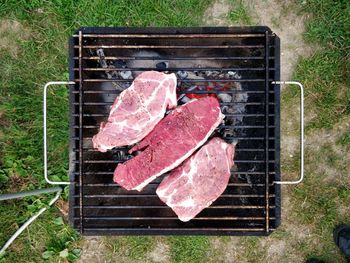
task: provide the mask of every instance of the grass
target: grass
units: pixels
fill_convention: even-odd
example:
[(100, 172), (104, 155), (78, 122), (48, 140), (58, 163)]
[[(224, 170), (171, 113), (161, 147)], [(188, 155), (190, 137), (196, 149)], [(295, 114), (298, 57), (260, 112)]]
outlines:
[(152, 251), (155, 245), (155, 240), (153, 237), (141, 236), (127, 236), (125, 237), (113, 238), (107, 241), (108, 244), (112, 252), (110, 256), (112, 258), (118, 257), (122, 260), (129, 260), (132, 262), (139, 262), (147, 257), (147, 253)]
[[(203, 0), (168, 1), (164, 0), (153, 1), (149, 0), (136, 2), (131, 0), (113, 1), (77, 1), (63, 0), (47, 1), (41, 0), (27, 1), (8, 0), (0, 2), (0, 20), (17, 21), (20, 26), (17, 33), (13, 23), (7, 28), (1, 27), (0, 35), (7, 43), (11, 43), (17, 53), (10, 52), (9, 46), (0, 46), (0, 150), (0, 193), (46, 187), (43, 177), (42, 152), (42, 89), (45, 82), (52, 80), (68, 80), (67, 59), (68, 55), (67, 42), (70, 35), (81, 26), (194, 26), (200, 23), (200, 18), (208, 2)], [(58, 211), (54, 208), (38, 219), (8, 250), (1, 260), (5, 262), (40, 262), (49, 258), (51, 262), (61, 259), (73, 261), (80, 256), (77, 248), (71, 248), (76, 242), (76, 233), (66, 225), (58, 226), (52, 223), (52, 219), (58, 216)], [(49, 175), (52, 180), (67, 180), (68, 156), (67, 148), (68, 142), (68, 108), (67, 91), (65, 87), (60, 87), (49, 92), (48, 101), (48, 109)], [(47, 196), (40, 196), (0, 204), (0, 245), (2, 245), (23, 222), (49, 200)], [(138, 260), (143, 252), (133, 252), (146, 249), (137, 239), (129, 238), (119, 241), (136, 248), (126, 257)], [(67, 238), (68, 234), (75, 239)]]
[[(302, 187), (297, 188), (294, 192), (294, 198), (298, 204), (302, 204), (302, 207), (298, 210), (296, 219), (298, 223), (309, 226), (312, 234), (312, 238), (307, 238), (298, 245), (298, 247), (306, 257), (317, 257), (324, 260), (327, 262), (342, 262), (343, 258), (339, 253), (334, 244), (332, 234), (334, 227), (341, 223), (346, 223), (350, 221), (341, 215), (338, 210), (339, 207), (344, 207), (346, 208), (350, 198), (349, 189), (344, 187), (340, 195), (337, 184), (331, 183), (326, 184), (323, 179), (324, 175), (316, 173), (312, 173), (308, 168), (307, 173), (307, 177)], [(315, 190), (315, 185), (317, 185), (317, 190)], [(343, 198), (339, 198), (342, 193)]]
[[(300, 2), (301, 11), (307, 13), (311, 14), (311, 18), (307, 20), (306, 25), (305, 39), (308, 43), (320, 45), (319, 47), (310, 58), (302, 58), (297, 66), (295, 74), (295, 78), (305, 84), (305, 98), (306, 110), (315, 112), (316, 116), (309, 121), (306, 125), (308, 134), (317, 134), (317, 129), (326, 129), (335, 131), (338, 125), (350, 115), (350, 69), (349, 65), (350, 55), (350, 33), (349, 29), (350, 21), (350, 2), (346, 1), (329, 1), (325, 0), (321, 1), (312, 0)], [(314, 206), (324, 209), (327, 204), (331, 207), (336, 207), (336, 203), (331, 203), (339, 197), (336, 188), (339, 186), (326, 184), (322, 183), (319, 179), (327, 175), (313, 174), (319, 165), (315, 165), (315, 158), (311, 154), (315, 154), (322, 159), (324, 164), (334, 168), (341, 172), (347, 169), (347, 164), (346, 154), (341, 155), (334, 150), (334, 143), (331, 144), (320, 141), (321, 149), (317, 152), (310, 149), (306, 160), (307, 166), (307, 170), (310, 174), (310, 183), (321, 186), (329, 187), (323, 191), (329, 194), (321, 198), (318, 193), (315, 197), (315, 201), (319, 200)], [(346, 153), (346, 146), (350, 140), (349, 132), (345, 130), (342, 135), (335, 139), (338, 150), (342, 150)], [(311, 186), (307, 194), (315, 194)], [(328, 211), (327, 214), (333, 214)]]
[(157, 243), (164, 243), (164, 247), (169, 248), (169, 251), (162, 251), (158, 253), (165, 253), (168, 255), (158, 255), (161, 257), (169, 257), (170, 261), (176, 263), (190, 263), (203, 262), (206, 258), (207, 254), (210, 249), (209, 238), (207, 237), (181, 237), (157, 238), (145, 236), (129, 236), (125, 237), (107, 238), (106, 241), (109, 252), (109, 257), (112, 258), (118, 257), (121, 261), (136, 262), (144, 261), (149, 262), (150, 260), (149, 254), (153, 251)]
[[(297, 240), (289, 239), (292, 246), (305, 258), (315, 257), (326, 262), (345, 262), (344, 258), (334, 244), (332, 236), (333, 229), (340, 223), (349, 223), (347, 211), (350, 198), (350, 183), (348, 163), (349, 157), (347, 145), (349, 141), (349, 133), (343, 128), (342, 132), (338, 132), (343, 122), (348, 122), (350, 110), (350, 80), (349, 76), (350, 42), (349, 28), (350, 20), (350, 3), (346, 1), (311, 1), (299, 1), (300, 12), (309, 15), (306, 24), (305, 41), (316, 47), (314, 52), (309, 58), (301, 58), (295, 70), (293, 78), (303, 83), (305, 88), (306, 138), (304, 182), (299, 186), (287, 191), (292, 197), (293, 208), (288, 216), (297, 225), (307, 227), (309, 234)], [(299, 95), (296, 88), (284, 92), (282, 100), (283, 109), (286, 113), (298, 100)], [(299, 173), (298, 159), (293, 158), (293, 160), (285, 163), (283, 170), (291, 174)], [(327, 130), (329, 138), (320, 136)]]
[(229, 13), (228, 17), (231, 22), (240, 25), (253, 25), (253, 19), (249, 12), (247, 5), (242, 1), (240, 0), (230, 0), (231, 4), (233, 7), (233, 8)]
[(337, 141), (337, 144), (339, 145), (346, 146), (344, 145), (349, 145), (350, 143), (350, 133), (348, 130), (346, 133), (345, 131)]
[[(6, 0), (0, 2), (0, 19), (19, 21), (21, 29), (17, 32), (13, 26), (0, 32), (0, 39), (12, 44), (13, 50), (8, 46), (0, 46), (0, 193), (47, 187), (43, 179), (42, 154), (42, 85), (50, 80), (67, 80), (67, 39), (79, 26), (200, 26), (202, 13), (210, 3), (204, 0), (187, 0), (177, 1), (155, 0), (136, 1), (128, 0), (115, 1), (23, 0)], [(319, 48), (310, 58), (301, 58), (293, 78), (305, 83), (306, 99), (306, 112), (316, 112), (315, 116), (307, 124), (307, 136), (315, 136), (323, 128), (333, 132), (342, 121), (349, 117), (350, 108), (349, 40), (350, 8), (349, 1), (310, 0), (299, 2), (300, 11), (311, 15), (306, 24), (305, 40)], [(315, 256), (331, 262), (345, 261), (332, 242), (332, 229), (340, 222), (348, 222), (339, 209), (348, 205), (350, 201), (350, 184), (345, 183), (348, 179), (347, 154), (350, 138), (349, 132), (345, 131), (331, 144), (320, 141), (318, 151), (313, 145), (306, 148), (305, 173), (305, 183), (288, 192), (296, 205), (288, 219), (298, 226), (306, 226), (311, 234), (299, 240), (294, 237), (293, 231), (281, 229), (269, 238), (265, 243), (286, 240), (302, 257)], [(75, 261), (80, 255), (79, 242), (80, 236), (60, 219), (58, 208), (52, 208), (28, 228), (11, 246), (0, 262), (60, 262)], [(68, 143), (67, 92), (63, 86), (49, 93), (49, 175), (53, 180), (67, 180)], [(170, 261), (175, 262), (211, 262), (222, 257), (223, 250), (219, 249), (214, 253), (208, 237), (170, 237), (163, 240), (169, 248)], [(52, 195), (5, 202), (0, 205), (0, 244), (4, 243), (17, 228), (31, 215), (47, 204)], [(156, 239), (151, 237), (107, 238), (109, 252), (112, 259), (128, 262), (148, 261), (147, 256), (155, 246)], [(260, 246), (263, 239), (253, 237), (241, 238), (240, 261), (259, 262), (267, 259), (267, 247)], [(232, 23), (253, 24), (249, 10), (243, 1), (233, 1), (228, 18)], [(286, 110), (295, 100), (298, 94), (293, 90), (284, 94), (283, 101)], [(298, 174), (297, 153), (293, 160), (284, 164), (288, 173)], [(327, 172), (321, 169), (322, 165), (332, 169), (342, 176), (339, 180), (329, 180)], [(230, 239), (222, 239), (222, 245), (226, 246)], [(207, 255), (216, 255), (213, 260)]]
[[(58, 220), (59, 216), (57, 209), (53, 208), (27, 229), (15, 242), (9, 249), (10, 253), (7, 253), (0, 257), (0, 262), (41, 262), (48, 258), (51, 262), (65, 259), (72, 261), (79, 257), (80, 249), (75, 244), (80, 238), (75, 231), (70, 228), (69, 226), (64, 224), (62, 220)], [(14, 229), (21, 225), (28, 217), (31, 212), (25, 212), (29, 210), (25, 202), (16, 200), (7, 202), (6, 205), (0, 205), (0, 214), (3, 223), (0, 225), (1, 241), (2, 245), (6, 238), (13, 233)]]
[[(343, 262), (344, 258), (334, 244), (332, 236), (333, 229), (340, 223), (349, 223), (349, 219), (347, 215), (349, 200), (350, 202), (350, 183), (348, 162), (350, 155), (346, 149), (346, 145), (336, 144), (332, 141), (341, 141), (344, 135), (334, 138), (331, 137), (337, 134), (337, 127), (329, 130), (330, 138), (325, 141), (321, 136), (318, 142), (316, 138), (317, 147), (314, 143), (306, 145), (305, 154), (305, 164), (304, 171), (305, 177), (302, 184), (288, 191), (288, 195), (292, 195), (293, 205), (293, 209), (288, 216), (296, 225), (302, 226), (306, 226), (310, 234), (301, 238), (298, 242), (293, 245), (305, 258), (314, 257), (324, 260), (326, 262)], [(286, 162), (284, 169), (290, 171), (287, 173), (299, 172), (298, 163), (296, 158), (293, 163)], [(309, 138), (318, 136), (318, 132), (315, 128)]]
[(343, 118), (349, 115), (350, 111), (350, 91), (348, 88), (350, 84), (350, 81), (344, 58), (343, 52), (336, 50), (323, 50), (315, 53), (311, 58), (301, 59), (297, 67), (294, 77), (302, 82), (305, 86), (305, 103), (308, 107), (312, 106), (317, 114), (305, 127), (309, 131), (313, 129), (326, 128), (331, 128)]
[(244, 249), (245, 247), (245, 253), (244, 258), (247, 258), (249, 261), (250, 262), (254, 263), (263, 262), (266, 260), (265, 255), (264, 255), (266, 252), (260, 249), (259, 246), (259, 238), (257, 237), (247, 237), (243, 239)]
[(350, 115), (350, 92), (349, 88), (350, 84), (350, 33), (349, 29), (350, 19), (350, 1), (342, 1), (312, 0), (310, 1), (303, 1), (301, 5), (302, 12), (311, 13), (311, 19), (307, 20), (305, 38), (309, 43), (319, 45), (319, 50), (313, 54), (310, 58), (302, 58), (296, 69), (294, 78), (304, 83), (305, 87), (306, 105), (313, 108), (317, 114), (306, 126), (307, 130), (323, 128), (331, 128), (343, 118)]
[[(296, 225), (306, 226), (310, 234), (298, 241), (295, 245), (296, 249), (306, 258), (313, 257), (324, 260), (326, 262), (343, 262), (344, 258), (334, 244), (332, 236), (333, 229), (340, 223), (349, 223), (349, 219), (347, 215), (349, 200), (350, 202), (350, 183), (348, 162), (350, 155), (346, 149), (346, 145), (336, 145), (333, 141), (340, 141), (343, 135), (335, 138), (331, 137), (338, 133), (337, 127), (329, 130), (330, 137), (326, 141), (321, 136), (318, 142), (316, 139), (318, 145), (312, 144), (306, 146), (305, 153), (305, 166), (304, 170), (305, 176), (303, 184), (292, 189), (289, 193), (293, 198), (293, 202), (295, 206), (292, 214), (288, 216), (294, 221)], [(317, 130), (314, 130), (310, 137), (318, 136)], [(289, 170), (295, 171), (299, 169), (294, 167)]]
[(209, 241), (208, 237), (172, 237), (169, 239), (170, 247), (170, 251), (171, 257), (173, 262), (180, 263), (185, 263), (190, 262), (197, 263), (204, 262), (206, 258), (206, 254), (209, 248)]

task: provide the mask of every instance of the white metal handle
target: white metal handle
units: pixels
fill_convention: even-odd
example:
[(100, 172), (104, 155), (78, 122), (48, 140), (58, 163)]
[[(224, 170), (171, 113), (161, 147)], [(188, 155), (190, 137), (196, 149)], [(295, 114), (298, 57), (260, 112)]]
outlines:
[(75, 84), (75, 82), (71, 81), (53, 81), (46, 83), (44, 87), (43, 100), (43, 127), (44, 147), (44, 177), (47, 183), (54, 185), (68, 185), (71, 183), (69, 182), (52, 181), (48, 178), (47, 167), (47, 90), (49, 86), (54, 85), (64, 85)]
[(303, 181), (304, 175), (304, 90), (303, 86), (300, 82), (292, 81), (273, 81), (272, 84), (280, 84), (297, 85), (300, 89), (300, 157), (300, 177), (298, 180), (294, 181), (274, 181), (274, 183), (284, 185), (298, 184)]

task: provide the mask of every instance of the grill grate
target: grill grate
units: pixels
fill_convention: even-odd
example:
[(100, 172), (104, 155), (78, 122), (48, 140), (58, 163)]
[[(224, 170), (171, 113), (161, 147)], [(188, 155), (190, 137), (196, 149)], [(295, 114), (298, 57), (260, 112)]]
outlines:
[[(70, 223), (82, 233), (88, 235), (121, 235), (164, 234), (187, 235), (199, 234), (212, 235), (267, 235), (280, 225), (280, 186), (272, 182), (280, 180), (279, 91), (278, 86), (271, 85), (271, 81), (279, 80), (280, 62), (279, 38), (266, 27), (249, 27), (245, 28), (82, 28), (70, 39), (70, 77), (76, 84), (70, 86), (71, 123), (70, 148)], [(220, 198), (191, 221), (185, 223), (178, 220), (173, 211), (160, 201), (155, 192), (156, 188), (163, 177), (158, 178), (149, 184), (142, 192), (126, 191), (112, 181), (113, 172), (117, 164), (125, 161), (132, 157), (127, 153), (128, 147), (118, 148), (106, 153), (95, 152), (92, 147), (91, 138), (98, 130), (100, 122), (108, 118), (109, 108), (122, 89), (131, 85), (132, 79), (124, 79), (115, 73), (125, 71), (134, 76), (145, 70), (153, 70), (175, 72), (184, 71), (188, 74), (187, 78), (179, 80), (178, 94), (217, 94), (224, 93), (231, 96), (231, 102), (220, 102), (222, 110), (226, 116), (225, 121), (216, 132), (229, 143), (237, 141), (235, 163), (228, 186)], [(166, 62), (170, 65), (165, 68), (157, 68), (158, 62)], [(192, 85), (201, 86), (201, 90), (188, 91)], [(98, 53), (98, 48), (103, 50), (103, 58)], [(107, 65), (101, 67), (101, 59)], [(221, 89), (215, 89), (206, 89), (213, 86)], [(230, 87), (224, 91), (222, 87)]]

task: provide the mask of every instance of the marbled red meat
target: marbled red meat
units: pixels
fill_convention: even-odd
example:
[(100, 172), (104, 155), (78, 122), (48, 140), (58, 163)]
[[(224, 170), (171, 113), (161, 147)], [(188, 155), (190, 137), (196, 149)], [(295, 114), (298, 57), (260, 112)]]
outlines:
[(131, 152), (139, 150), (144, 150), (140, 154), (124, 163), (118, 165), (114, 173), (114, 181), (128, 190), (136, 190), (141, 191), (143, 187), (153, 180), (157, 177), (175, 168), (191, 155), (194, 151), (204, 144), (215, 129), (222, 121), (224, 116), (221, 112), (219, 103), (217, 99), (212, 97), (205, 97), (207, 98), (195, 99), (175, 109), (159, 122), (152, 132), (147, 136), (137, 145), (131, 149)]
[(181, 221), (188, 221), (193, 218), (205, 208), (209, 206), (223, 193), (227, 186), (230, 176), (230, 170), (233, 165), (234, 149), (234, 145), (228, 144), (220, 138), (213, 138), (206, 144), (182, 164), (171, 172), (167, 177), (165, 177), (157, 189), (156, 192), (160, 199), (170, 207), (171, 207)]
[(137, 143), (153, 130), (156, 125), (164, 116), (166, 110), (177, 106), (176, 89), (177, 80), (175, 74), (166, 74), (154, 71), (146, 71), (136, 77), (131, 86), (120, 94), (112, 105), (107, 123), (101, 123), (100, 130), (92, 139), (94, 148), (102, 152), (104, 152), (115, 147), (130, 145)]

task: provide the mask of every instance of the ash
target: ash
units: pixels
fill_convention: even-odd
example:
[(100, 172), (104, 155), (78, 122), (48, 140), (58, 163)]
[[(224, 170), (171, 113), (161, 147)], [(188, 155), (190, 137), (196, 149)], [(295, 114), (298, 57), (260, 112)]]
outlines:
[[(159, 53), (152, 51), (135, 51), (132, 55), (136, 57), (150, 58), (149, 59), (119, 60), (106, 61), (105, 51), (101, 48), (96, 50), (96, 54), (99, 58), (99, 66), (109, 70), (104, 72), (103, 78), (119, 80), (131, 80), (129, 81), (108, 82), (101, 84), (120, 91), (127, 88), (131, 85), (131, 81), (141, 73), (137, 68), (148, 68), (166, 73), (175, 73), (178, 80), (178, 94), (179, 92), (178, 103), (181, 105), (196, 97), (201, 97), (199, 95), (207, 92), (215, 95), (223, 105), (221, 109), (226, 116), (223, 124), (217, 130), (223, 138), (232, 143), (238, 143), (234, 138), (238, 132), (231, 128), (224, 128), (228, 125), (239, 125), (243, 120), (243, 114), (246, 111), (244, 102), (248, 102), (248, 95), (244, 90), (241, 83), (233, 81), (243, 78), (238, 72), (223, 70), (201, 70), (201, 68), (207, 67), (224, 68), (229, 66), (223, 62), (199, 60), (193, 61), (169, 60), (169, 61), (157, 59), (161, 57)], [(177, 68), (193, 68), (198, 70), (182, 70), (174, 71), (167, 70), (168, 68), (172, 69)], [(198, 83), (192, 81), (198, 79)]]
[[(125, 61), (121, 60), (118, 60), (113, 63), (108, 63), (105, 58), (104, 50), (102, 49), (98, 49), (97, 48), (96, 53), (99, 58), (99, 63), (101, 67), (107, 69), (111, 69), (105, 72), (107, 79), (126, 80), (132, 80), (133, 76), (131, 71), (127, 69)], [(112, 86), (117, 90), (121, 91), (129, 87), (131, 83), (129, 82), (111, 82)], [(117, 68), (125, 68), (125, 70), (114, 70)]]

